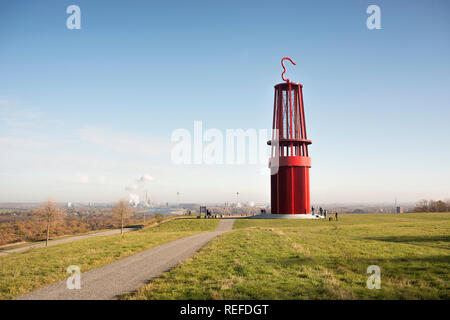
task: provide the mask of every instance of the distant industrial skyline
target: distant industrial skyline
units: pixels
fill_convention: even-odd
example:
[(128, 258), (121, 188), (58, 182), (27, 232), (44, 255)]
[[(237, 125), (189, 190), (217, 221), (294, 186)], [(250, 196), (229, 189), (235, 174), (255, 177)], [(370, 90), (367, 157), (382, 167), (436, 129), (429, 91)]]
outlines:
[[(421, 199), (450, 199), (450, 90), (450, 37), (450, 3), (436, 0), (432, 4), (422, 1), (291, 1), (274, 11), (273, 1), (188, 2), (164, 3), (141, 1), (45, 1), (5, 0), (0, 6), (0, 202), (40, 202), (50, 197), (59, 202), (111, 202), (147, 191), (154, 202), (235, 202), (237, 191), (241, 202), (269, 203), (270, 187), (267, 164), (175, 164), (170, 156), (176, 143), (170, 140), (176, 130), (185, 129), (194, 137), (194, 121), (202, 121), (203, 131), (216, 130), (224, 135), (230, 129), (271, 130), (274, 85), (281, 82), (281, 58), (288, 55), (298, 64), (287, 68), (288, 77), (303, 84), (308, 136), (312, 141), (311, 203), (395, 203), (415, 202)], [(66, 8), (73, 3), (81, 8), (81, 30), (71, 30), (66, 27)], [(381, 29), (368, 30), (366, 8), (375, 3), (381, 8)], [(203, 136), (205, 147), (212, 142)]]

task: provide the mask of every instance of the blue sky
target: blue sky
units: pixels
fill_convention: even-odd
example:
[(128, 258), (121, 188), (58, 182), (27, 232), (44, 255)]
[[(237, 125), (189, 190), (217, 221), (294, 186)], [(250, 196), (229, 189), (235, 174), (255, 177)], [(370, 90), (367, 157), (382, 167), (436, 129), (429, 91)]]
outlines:
[[(348, 202), (376, 202), (415, 201), (424, 198), (450, 198), (450, 5), (447, 1), (287, 1), (282, 4), (271, 1), (82, 1), (40, 1), (4, 0), (0, 5), (0, 201), (41, 201), (48, 197), (61, 201), (113, 201), (128, 194), (130, 187), (137, 184), (139, 195), (147, 188), (154, 201), (176, 201), (176, 192), (180, 192), (180, 201), (234, 201), (237, 190), (242, 201), (269, 202), (269, 176), (261, 174), (261, 165), (174, 165), (170, 160), (170, 134), (179, 127), (193, 131), (194, 120), (202, 120), (204, 128), (271, 129), (274, 84), (281, 82), (280, 58), (289, 55), (298, 65), (288, 66), (288, 75), (292, 80), (303, 83), (308, 135), (312, 141), (311, 196), (313, 203)], [(81, 7), (81, 30), (66, 29), (66, 8), (73, 3)], [(371, 3), (381, 7), (381, 30), (368, 30), (366, 9)], [(135, 181), (145, 173), (153, 178), (141, 185)]]

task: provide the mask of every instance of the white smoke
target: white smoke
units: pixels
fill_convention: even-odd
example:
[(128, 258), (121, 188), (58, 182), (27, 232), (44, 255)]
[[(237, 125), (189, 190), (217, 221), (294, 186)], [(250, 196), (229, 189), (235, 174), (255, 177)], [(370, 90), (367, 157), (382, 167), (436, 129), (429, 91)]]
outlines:
[(143, 191), (144, 189), (145, 183), (153, 180), (152, 175), (151, 177), (149, 174), (145, 174), (136, 179), (136, 183), (131, 184), (131, 185), (125, 187), (125, 190), (129, 192), (129, 203), (133, 206), (137, 206), (140, 202), (140, 200), (139, 193)]
[(124, 188), (126, 189), (124, 190), (132, 192), (137, 190), (138, 188), (139, 187), (135, 184), (133, 184)]
[(137, 182), (142, 183), (150, 181), (154, 180), (153, 179), (149, 174), (146, 174), (142, 175), (138, 180), (137, 178)]
[(129, 201), (130, 205), (135, 206), (138, 204), (139, 204), (139, 199), (140, 201), (139, 195), (132, 193), (130, 193), (129, 196)]

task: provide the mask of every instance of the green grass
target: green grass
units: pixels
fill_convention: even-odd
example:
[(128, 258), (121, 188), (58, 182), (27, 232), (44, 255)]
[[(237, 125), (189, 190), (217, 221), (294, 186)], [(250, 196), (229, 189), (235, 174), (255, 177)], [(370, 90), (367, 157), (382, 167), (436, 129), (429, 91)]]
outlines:
[[(0, 247), (0, 252), (16, 249), (29, 246), (32, 246), (45, 243), (45, 240), (39, 240), (35, 241), (25, 241), (18, 243), (17, 244), (13, 243)], [(97, 229), (99, 230), (94, 230), (86, 232), (72, 234), (68, 235), (51, 237), (50, 236), (49, 241), (58, 240), (86, 235), (87, 235), (109, 231), (113, 230), (115, 229)]]
[[(5, 245), (0, 246), (0, 252), (29, 246), (38, 244), (45, 243), (45, 240), (38, 240), (36, 241), (22, 241), (16, 244), (12, 243)], [(120, 228), (110, 228), (108, 229), (101, 229), (93, 230), (86, 232), (75, 233), (71, 234), (67, 234), (62, 236), (58, 236), (50, 237), (50, 241), (54, 240), (58, 240), (86, 235), (104, 232), (114, 230)], [(174, 219), (175, 218), (171, 216), (167, 216), (169, 217), (153, 218), (148, 219), (145, 223), (140, 223), (125, 225), (124, 228), (141, 227), (145, 228), (156, 223), (159, 223)], [(45, 235), (42, 236), (45, 237)]]
[[(450, 213), (426, 213), (422, 214), (402, 214), (342, 215), (338, 221), (310, 220), (259, 220), (243, 219), (236, 222), (234, 230), (215, 239), (194, 256), (169, 272), (162, 275), (133, 294), (127, 295), (123, 299), (450, 299)], [(381, 289), (369, 290), (366, 286), (368, 265), (378, 265), (381, 269)]]
[(146, 249), (174, 240), (197, 233), (215, 230), (219, 220), (211, 219), (207, 220), (187, 219), (178, 219), (156, 226), (124, 234), (124, 236), (118, 235), (105, 236), (75, 241), (47, 247), (37, 248), (0, 257), (0, 299), (9, 299), (31, 291), (40, 287), (62, 280), (68, 276), (66, 272), (67, 267), (71, 265), (78, 265), (82, 272), (99, 267)]

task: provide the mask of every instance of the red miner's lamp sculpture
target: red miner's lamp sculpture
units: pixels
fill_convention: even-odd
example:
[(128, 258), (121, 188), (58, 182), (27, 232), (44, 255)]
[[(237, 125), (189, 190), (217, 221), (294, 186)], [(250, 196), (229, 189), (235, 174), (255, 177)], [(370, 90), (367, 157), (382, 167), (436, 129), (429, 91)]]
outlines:
[(281, 62), (283, 68), (282, 79), (286, 82), (275, 85), (272, 140), (267, 142), (271, 147), (271, 156), (269, 162), (269, 166), (271, 170), (271, 212), (274, 214), (310, 214), (310, 202), (309, 169), (311, 166), (311, 159), (308, 153), (308, 146), (312, 141), (307, 140), (303, 99), (302, 90), (302, 84), (294, 83), (284, 77), (286, 70), (284, 64), (284, 60), (288, 60), (295, 65), (295, 64), (290, 58), (284, 57)]

